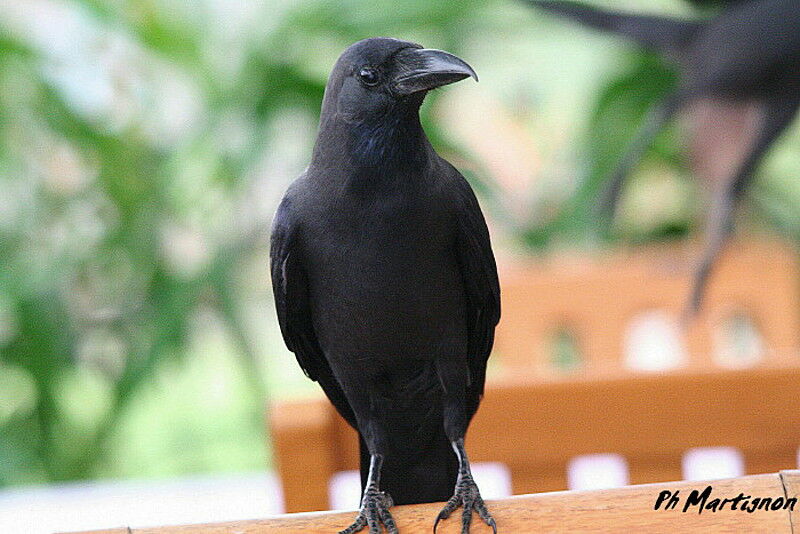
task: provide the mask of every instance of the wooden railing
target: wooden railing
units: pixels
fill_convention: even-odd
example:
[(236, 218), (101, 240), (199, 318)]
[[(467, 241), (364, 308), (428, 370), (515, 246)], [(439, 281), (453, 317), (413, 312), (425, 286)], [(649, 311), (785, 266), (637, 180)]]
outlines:
[[(485, 397), (466, 438), (471, 460), (503, 462), (511, 471), (513, 494), (567, 490), (567, 463), (577, 456), (596, 453), (615, 453), (625, 456), (632, 484), (681, 480), (683, 452), (694, 447), (736, 447), (742, 454), (748, 475), (796, 468), (800, 431), (800, 297), (796, 257), (790, 248), (776, 243), (738, 242), (721, 261), (710, 285), (703, 314), (682, 334), (686, 357), (679, 367), (654, 374), (628, 369), (624, 357), (627, 329), (632, 318), (649, 310), (661, 310), (667, 317), (678, 318), (691, 283), (685, 248), (669, 247), (630, 254), (507, 267), (502, 271), (503, 317), (498, 328), (495, 360), (500, 366), (491, 370)], [(339, 417), (326, 399), (272, 405), (270, 419), (276, 463), (282, 480), (287, 512), (328, 509), (328, 482), (335, 472), (358, 468), (356, 433)], [(720, 342), (719, 333), (727, 318), (743, 313), (759, 332), (761, 359), (745, 368), (726, 368), (714, 358)], [(553, 365), (552, 336), (565, 327), (572, 331), (581, 359), (575, 367), (565, 370)]]
[[(800, 532), (800, 506), (796, 504), (800, 491), (800, 471), (791, 470), (773, 474), (756, 475), (706, 482), (678, 482), (634, 486), (605, 490), (577, 492), (559, 492), (518, 496), (486, 503), (496, 519), (499, 534), (535, 532), (560, 533), (664, 533), (727, 533), (738, 532), (778, 534)], [(292, 514), (257, 520), (215, 524), (146, 528), (124, 528), (96, 531), (90, 534), (264, 534), (283, 533), (330, 534), (342, 529), (352, 521), (355, 512), (313, 512)], [(402, 534), (429, 534), (441, 503), (394, 507), (392, 512)], [(459, 511), (453, 517), (440, 524), (439, 534), (453, 534), (460, 532)], [(735, 499), (742, 493), (735, 510), (730, 502), (712, 512), (713, 499)], [(699, 501), (708, 486), (712, 488), (703, 510), (691, 499), (694, 490)], [(475, 534), (490, 533), (491, 529), (475, 518), (471, 532)], [(678, 503), (668, 510), (669, 498), (663, 491), (678, 496)], [(664, 497), (658, 510), (653, 509), (660, 497)]]

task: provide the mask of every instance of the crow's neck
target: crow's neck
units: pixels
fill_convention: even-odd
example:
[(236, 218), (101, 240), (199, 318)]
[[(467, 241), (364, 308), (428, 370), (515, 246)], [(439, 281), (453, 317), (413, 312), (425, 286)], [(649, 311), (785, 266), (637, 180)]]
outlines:
[(332, 163), (336, 168), (333, 174), (357, 189), (390, 186), (399, 180), (406, 181), (424, 173), (429, 161), (430, 145), (424, 132), (417, 111), (386, 114), (379, 118), (357, 122), (338, 122), (328, 125), (320, 135), (320, 139), (325, 141), (316, 147), (314, 160), (330, 169)]
[(375, 121), (369, 121), (350, 125), (349, 140), (349, 155), (354, 165), (366, 174), (377, 173), (384, 175), (390, 174), (394, 171), (406, 174), (406, 171), (419, 168), (427, 159), (426, 149), (427, 141), (417, 113), (392, 114)]

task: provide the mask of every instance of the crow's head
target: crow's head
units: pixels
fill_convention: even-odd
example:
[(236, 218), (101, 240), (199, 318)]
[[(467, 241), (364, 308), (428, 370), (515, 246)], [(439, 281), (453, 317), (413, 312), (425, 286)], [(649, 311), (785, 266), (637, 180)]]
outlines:
[(366, 122), (389, 119), (388, 115), (417, 110), (428, 90), (458, 81), (471, 76), (477, 80), (477, 75), (469, 65), (458, 57), (443, 51), (423, 48), (415, 43), (389, 38), (370, 38), (358, 42), (347, 48), (337, 62), (329, 78), (322, 110), (323, 119), (333, 117), (350, 122)]

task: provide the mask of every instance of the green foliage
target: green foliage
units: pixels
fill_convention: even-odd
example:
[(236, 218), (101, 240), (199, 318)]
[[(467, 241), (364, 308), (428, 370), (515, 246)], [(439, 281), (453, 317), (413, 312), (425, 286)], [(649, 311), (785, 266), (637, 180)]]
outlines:
[[(117, 2), (51, 1), (41, 13), (18, 10), (0, 24), (0, 258), (0, 485), (49, 480), (68, 480), (131, 472), (114, 457), (120, 431), (129, 415), (158, 377), (187, 366), (198, 313), (222, 324), (249, 388), (249, 404), (260, 414), (265, 401), (263, 358), (246, 311), (254, 300), (240, 274), (256, 258), (263, 266), (272, 199), (303, 167), (280, 152), (283, 135), (300, 141), (305, 159), (312, 137), (280, 129), (288, 122), (311, 125), (316, 121), (328, 70), (339, 51), (353, 41), (376, 34), (418, 38), (421, 19), (437, 29), (424, 36), (428, 45), (459, 49), (462, 22), (476, 15), (477, 3), (410, 2), (399, 6), (389, 1), (307, 2), (184, 3), (167, 0)], [(259, 299), (266, 300), (268, 285), (260, 276)], [(155, 421), (140, 427), (145, 433), (158, 426)], [(172, 417), (168, 406), (154, 418)], [(248, 443), (267, 440), (257, 431)], [(280, 176), (263, 176), (271, 169), (281, 170)], [(258, 417), (246, 424), (262, 425)], [(432, 135), (444, 144), (434, 127)]]
[[(665, 66), (659, 58), (649, 53), (631, 52), (623, 56), (621, 72), (607, 83), (598, 94), (591, 113), (584, 144), (586, 162), (582, 170), (584, 175), (578, 188), (561, 209), (559, 216), (544, 226), (527, 228), (521, 236), (529, 246), (536, 249), (546, 246), (556, 239), (575, 241), (590, 241), (596, 238), (598, 232), (595, 207), (603, 186), (648, 113), (675, 85), (675, 73)], [(649, 153), (659, 160), (661, 164), (674, 165), (680, 157), (673, 139), (664, 139), (669, 136), (662, 133)]]
[[(84, 7), (64, 4), (70, 15), (64, 37), (91, 41), (83, 50), (79, 41), (68, 52), (27, 37), (19, 26), (0, 42), (0, 117), (0, 185), (6, 197), (1, 229), (3, 266), (0, 282), (4, 334), (0, 354), (0, 374), (5, 385), (0, 393), (0, 449), (6, 461), (0, 462), (0, 484), (92, 477), (103, 471), (110, 438), (143, 384), (153, 379), (165, 362), (186, 356), (190, 322), (201, 307), (211, 307), (237, 339), (257, 395), (252, 404), (263, 403), (263, 387), (235, 305), (240, 298), (231, 286), (240, 262), (262, 242), (268, 221), (252, 221), (252, 227), (237, 228), (231, 216), (249, 162), (265, 139), (252, 135), (279, 106), (245, 84), (240, 92), (227, 90), (201, 53), (202, 29), (161, 17), (169, 12), (143, 3), (126, 12), (88, 1)], [(229, 150), (221, 126), (231, 115), (256, 117), (242, 126), (244, 141), (238, 151)], [(170, 118), (171, 110), (153, 100), (169, 97), (157, 85), (173, 83), (190, 107)], [(267, 69), (256, 62), (243, 68), (243, 79), (259, 79)], [(68, 79), (82, 67), (88, 79)], [(83, 404), (67, 400), (83, 390)], [(190, 122), (189, 126), (169, 124), (170, 119)], [(120, 64), (101, 67), (103, 58)], [(86, 99), (80, 92), (99, 91)]]

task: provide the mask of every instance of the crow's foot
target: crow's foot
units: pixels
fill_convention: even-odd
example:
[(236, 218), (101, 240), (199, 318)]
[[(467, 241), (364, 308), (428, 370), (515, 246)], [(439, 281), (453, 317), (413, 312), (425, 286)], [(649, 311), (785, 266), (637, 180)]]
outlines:
[(370, 484), (365, 492), (361, 505), (360, 511), (353, 524), (338, 533), (341, 534), (352, 534), (361, 531), (366, 525), (369, 529), (369, 534), (381, 534), (383, 529), (381, 525), (385, 526), (386, 530), (389, 534), (398, 534), (398, 530), (396, 524), (388, 509), (394, 504), (392, 498), (386, 493), (379, 490), (376, 485)]
[(460, 477), (456, 485), (455, 493), (448, 501), (437, 517), (434, 524), (434, 534), (435, 534), (439, 521), (446, 519), (459, 507), (463, 507), (462, 516), (462, 534), (469, 534), (473, 510), (477, 512), (481, 519), (488, 525), (492, 527), (494, 534), (497, 534), (497, 529), (495, 521), (489, 512), (481, 496), (478, 488), (471, 475), (467, 475)]

